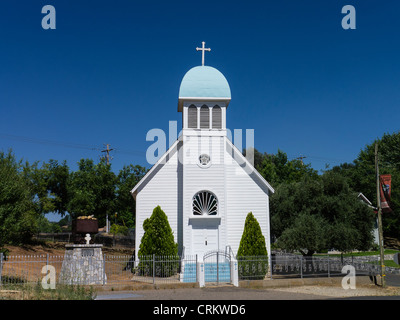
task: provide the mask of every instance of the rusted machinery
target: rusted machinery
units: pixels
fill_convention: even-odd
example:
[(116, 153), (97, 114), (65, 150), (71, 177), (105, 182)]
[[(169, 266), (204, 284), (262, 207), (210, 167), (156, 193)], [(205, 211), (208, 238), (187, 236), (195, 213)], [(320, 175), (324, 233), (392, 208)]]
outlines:
[(72, 239), (73, 243), (78, 244), (85, 244), (86, 242), (84, 238), (85, 238), (86, 234), (90, 234), (91, 238), (90, 242), (92, 245), (93, 241), (93, 235), (98, 233), (98, 220), (92, 216), (82, 216), (75, 219), (72, 222)]

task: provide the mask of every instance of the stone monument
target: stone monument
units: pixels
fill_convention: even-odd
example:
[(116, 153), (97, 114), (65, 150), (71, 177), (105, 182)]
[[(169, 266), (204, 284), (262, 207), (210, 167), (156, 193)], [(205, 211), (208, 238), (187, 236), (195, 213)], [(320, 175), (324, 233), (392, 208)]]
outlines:
[(106, 284), (107, 280), (105, 272), (105, 264), (102, 252), (102, 244), (90, 244), (91, 239), (90, 234), (86, 234), (85, 241), (86, 239), (86, 244), (67, 244), (59, 279), (59, 283), (68, 284), (91, 285)]

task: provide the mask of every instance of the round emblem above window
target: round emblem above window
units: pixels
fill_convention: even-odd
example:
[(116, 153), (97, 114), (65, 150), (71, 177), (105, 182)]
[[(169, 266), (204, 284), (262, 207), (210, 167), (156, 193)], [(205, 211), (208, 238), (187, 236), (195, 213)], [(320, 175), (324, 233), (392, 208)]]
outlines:
[(207, 154), (201, 154), (199, 157), (199, 161), (198, 163), (200, 167), (205, 168), (209, 167), (211, 165), (210, 156)]

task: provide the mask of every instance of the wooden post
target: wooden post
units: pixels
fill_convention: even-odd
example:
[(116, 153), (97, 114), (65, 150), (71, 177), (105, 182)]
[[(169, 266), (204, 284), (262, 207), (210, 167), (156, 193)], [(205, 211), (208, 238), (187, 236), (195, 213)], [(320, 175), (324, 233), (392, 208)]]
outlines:
[(383, 233), (382, 224), (382, 213), (380, 195), (380, 184), (379, 169), (378, 148), (378, 142), (376, 142), (375, 145), (375, 165), (376, 177), (377, 199), (377, 207), (378, 223), (379, 239), (380, 253), (381, 275), (381, 282), (382, 288), (386, 286), (385, 276), (384, 253)]
[(2, 277), (3, 261), (3, 252), (0, 252), (0, 286), (2, 286)]

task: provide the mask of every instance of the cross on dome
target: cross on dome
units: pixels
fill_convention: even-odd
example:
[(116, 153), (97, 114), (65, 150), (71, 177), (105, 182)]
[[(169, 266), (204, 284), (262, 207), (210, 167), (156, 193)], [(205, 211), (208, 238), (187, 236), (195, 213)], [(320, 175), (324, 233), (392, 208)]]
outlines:
[(205, 55), (205, 51), (209, 51), (210, 53), (211, 49), (209, 48), (205, 48), (205, 43), (203, 40), (202, 45), (202, 47), (201, 48), (197, 47), (196, 46), (196, 51), (202, 51), (202, 66), (204, 66)]

